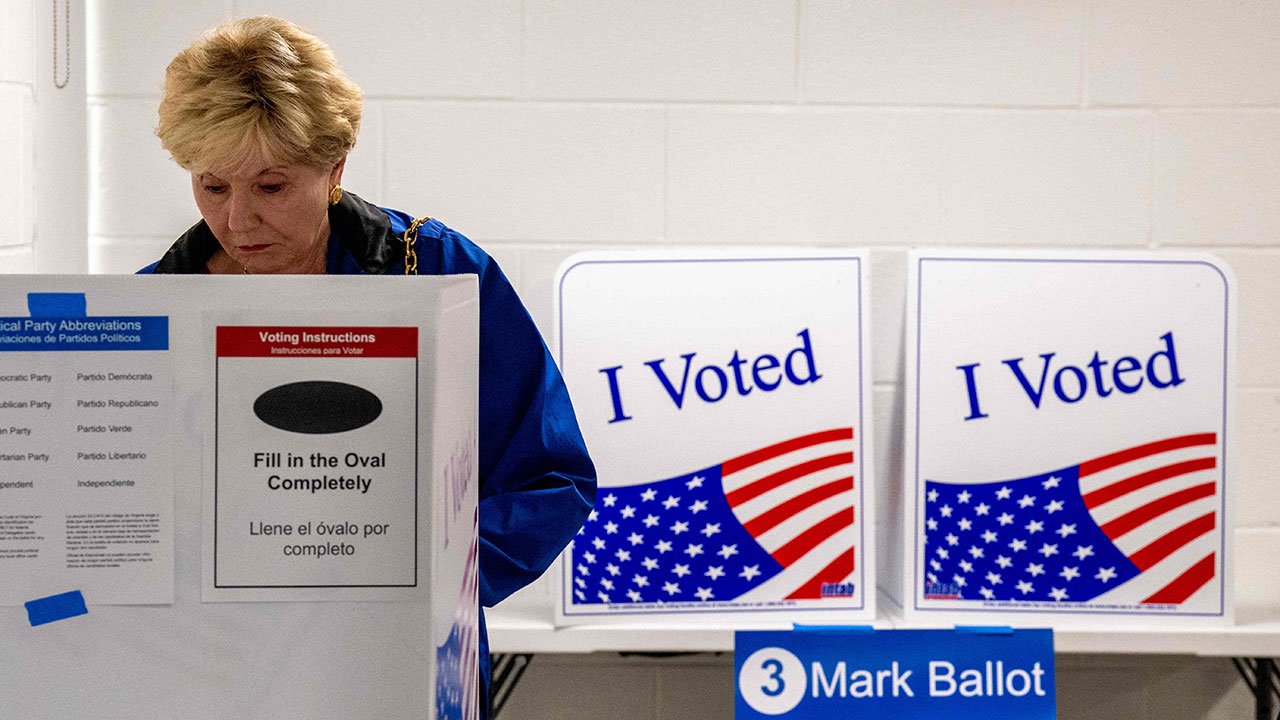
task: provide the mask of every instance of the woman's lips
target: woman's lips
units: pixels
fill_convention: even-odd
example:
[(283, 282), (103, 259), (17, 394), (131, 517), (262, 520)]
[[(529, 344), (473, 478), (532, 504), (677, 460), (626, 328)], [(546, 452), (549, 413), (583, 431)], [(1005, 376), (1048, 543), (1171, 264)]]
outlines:
[(257, 252), (270, 247), (270, 244), (257, 244), (255, 245), (240, 245), (237, 249), (244, 252)]

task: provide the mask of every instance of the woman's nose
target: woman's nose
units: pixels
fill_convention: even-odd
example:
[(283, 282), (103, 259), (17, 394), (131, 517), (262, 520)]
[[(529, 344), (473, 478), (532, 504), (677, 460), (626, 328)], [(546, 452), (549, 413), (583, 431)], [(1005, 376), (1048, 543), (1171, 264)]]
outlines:
[(233, 232), (244, 232), (254, 229), (259, 223), (259, 219), (256, 213), (256, 207), (249, 193), (231, 191), (227, 206), (228, 215), (227, 220), (228, 229)]

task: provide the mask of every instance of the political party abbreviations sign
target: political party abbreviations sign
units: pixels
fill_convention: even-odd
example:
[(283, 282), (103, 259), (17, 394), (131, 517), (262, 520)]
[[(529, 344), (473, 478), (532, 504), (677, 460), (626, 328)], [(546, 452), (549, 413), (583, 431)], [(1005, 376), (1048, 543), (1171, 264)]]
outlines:
[(96, 296), (91, 308), (84, 293), (10, 292), (0, 296), (0, 579), (0, 606), (9, 606), (78, 588), (99, 604), (165, 604), (173, 601), (173, 368), (167, 307), (153, 300)]
[(1056, 717), (1053, 642), (1051, 630), (915, 630), (797, 629), (793, 632), (737, 632), (735, 639), (736, 695), (735, 717), (741, 720), (772, 717), (825, 719), (847, 717), (893, 719), (940, 717), (981, 720), (1012, 718), (1019, 720), (1051, 720)]
[(595, 508), (565, 556), (560, 620), (568, 622), (651, 615), (674, 619), (712, 612), (732, 615), (807, 612), (873, 613), (871, 526), (870, 447), (865, 422), (870, 416), (865, 253), (844, 250), (827, 252), (612, 253), (575, 255), (561, 269), (556, 285), (556, 350), (601, 481)]
[(908, 614), (1051, 614), (1057, 618), (1114, 614), (1156, 619), (1222, 621), (1230, 614), (1230, 402), (1235, 291), (1230, 270), (1211, 257), (1195, 254), (970, 254), (919, 252), (911, 257), (908, 351), (906, 461), (908, 480), (905, 542)]

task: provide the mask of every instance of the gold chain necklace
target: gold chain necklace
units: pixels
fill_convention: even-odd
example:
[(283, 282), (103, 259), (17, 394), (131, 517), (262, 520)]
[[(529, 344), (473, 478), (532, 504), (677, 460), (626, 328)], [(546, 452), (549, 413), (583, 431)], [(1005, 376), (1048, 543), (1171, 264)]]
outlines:
[(421, 218), (414, 219), (406, 230), (403, 236), (403, 240), (405, 247), (405, 275), (417, 275), (418, 261), (414, 244), (417, 232), (421, 225), (431, 220), (430, 216)]

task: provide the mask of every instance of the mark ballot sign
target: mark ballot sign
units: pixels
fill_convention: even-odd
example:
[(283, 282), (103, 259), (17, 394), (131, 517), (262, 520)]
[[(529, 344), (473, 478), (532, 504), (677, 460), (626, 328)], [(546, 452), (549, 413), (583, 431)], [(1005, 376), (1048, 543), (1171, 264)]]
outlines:
[(1146, 620), (1221, 622), (1230, 618), (1231, 379), (1235, 286), (1229, 268), (1210, 256), (1185, 253), (1067, 254), (917, 252), (911, 257), (907, 371), (906, 498), (907, 615), (1048, 614), (1060, 620), (1102, 615), (1139, 616)]
[(559, 361), (601, 480), (595, 508), (564, 557), (559, 619), (567, 623), (644, 615), (696, 619), (706, 613), (754, 614), (838, 611), (846, 618), (874, 613), (872, 583), (870, 447), (865, 421), (871, 416), (867, 354), (867, 265), (865, 252), (841, 251), (576, 254), (561, 267), (556, 285), (556, 342)]
[(983, 720), (1014, 718), (1021, 720), (1051, 720), (1056, 717), (1053, 640), (1051, 630), (1027, 630), (960, 628), (953, 630), (871, 630), (797, 627), (794, 632), (737, 632), (735, 638), (735, 717), (739, 720), (779, 717), (794, 719), (869, 718), (888, 720), (929, 717)]

